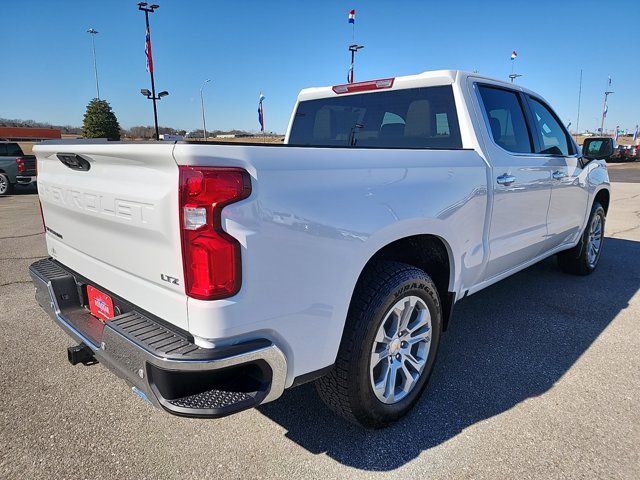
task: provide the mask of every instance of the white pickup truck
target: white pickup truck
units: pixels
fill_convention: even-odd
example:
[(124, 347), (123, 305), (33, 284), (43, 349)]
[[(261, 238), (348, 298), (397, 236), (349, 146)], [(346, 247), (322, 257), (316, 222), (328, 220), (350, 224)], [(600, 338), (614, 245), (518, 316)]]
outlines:
[(49, 256), (30, 267), (39, 303), (77, 343), (67, 351), (71, 364), (100, 362), (126, 380), (136, 394), (171, 413), (190, 417), (219, 417), (277, 399), (288, 388), (312, 380), (329, 408), (370, 429), (391, 424), (411, 409), (425, 389), (455, 302), (556, 253), (561, 270), (582, 275), (593, 272), (602, 253), (604, 225), (610, 199), (606, 158), (612, 154), (612, 139), (587, 140), (581, 152), (555, 113), (539, 95), (515, 85), (460, 71), (433, 71), (417, 75), (303, 90), (298, 96), (284, 145), (249, 145), (176, 142), (50, 142), (36, 146), (39, 192)]

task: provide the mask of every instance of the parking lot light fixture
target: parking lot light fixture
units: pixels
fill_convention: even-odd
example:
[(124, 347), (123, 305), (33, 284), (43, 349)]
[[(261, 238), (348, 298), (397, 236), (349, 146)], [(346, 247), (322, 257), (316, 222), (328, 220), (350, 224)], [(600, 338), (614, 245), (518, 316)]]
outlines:
[(509, 76), (511, 83), (514, 83), (515, 79), (516, 79), (523, 76), (522, 74), (512, 73)]

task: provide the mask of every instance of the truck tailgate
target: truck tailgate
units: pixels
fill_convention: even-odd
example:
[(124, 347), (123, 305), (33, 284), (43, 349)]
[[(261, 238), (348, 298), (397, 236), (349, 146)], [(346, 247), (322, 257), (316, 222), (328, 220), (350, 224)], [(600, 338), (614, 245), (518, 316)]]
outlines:
[(178, 168), (172, 156), (173, 144), (144, 143), (140, 144), (115, 143), (53, 144), (35, 146), (38, 165), (38, 186), (45, 224), (48, 250), (52, 257), (104, 288), (147, 311), (184, 329), (188, 329), (186, 297), (184, 293), (178, 206)]

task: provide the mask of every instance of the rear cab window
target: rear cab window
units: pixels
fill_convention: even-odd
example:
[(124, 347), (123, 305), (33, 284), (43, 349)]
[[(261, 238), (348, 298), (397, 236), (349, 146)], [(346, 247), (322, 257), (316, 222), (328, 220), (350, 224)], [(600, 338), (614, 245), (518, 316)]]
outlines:
[(462, 143), (452, 86), (437, 86), (361, 94), (347, 95), (300, 102), (295, 114), (288, 143), (292, 145), (307, 146), (448, 149), (462, 149)]
[(488, 129), (495, 143), (507, 151), (518, 153), (533, 153), (533, 141), (526, 121), (526, 117), (520, 96), (517, 92), (497, 87), (485, 85), (478, 85), (481, 98), (488, 122)]
[(0, 143), (0, 156), (22, 156), (23, 152), (19, 144), (15, 143)]

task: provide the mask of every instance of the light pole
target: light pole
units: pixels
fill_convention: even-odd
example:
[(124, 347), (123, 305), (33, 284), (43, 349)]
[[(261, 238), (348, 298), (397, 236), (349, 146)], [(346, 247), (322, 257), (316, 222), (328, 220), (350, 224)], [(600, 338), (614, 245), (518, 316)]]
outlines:
[(212, 79), (208, 79), (203, 82), (203, 83), (200, 89), (201, 103), (202, 112), (203, 130), (203, 138), (206, 143), (207, 139), (206, 122), (205, 113), (205, 109), (203, 95), (203, 90), (206, 84), (212, 81), (210, 80)]
[[(150, 94), (145, 96), (153, 101), (155, 132), (156, 140), (159, 140), (159, 133), (156, 101), (165, 96), (169, 93), (163, 90), (157, 97), (155, 91), (155, 86), (152, 55), (151, 48), (151, 39), (149, 19), (149, 13), (153, 13), (160, 6), (156, 4), (149, 5), (145, 2), (139, 2), (138, 5), (139, 10), (145, 12), (146, 30), (146, 48), (148, 68), (150, 75), (152, 88)], [(145, 95), (144, 90), (140, 91)]]
[(93, 54), (93, 58), (95, 78), (96, 84), (97, 98), (100, 99), (99, 91), (99, 87), (96, 56), (95, 43), (95, 37), (98, 33), (99, 32), (92, 28), (90, 28), (86, 31), (91, 35)]
[(348, 83), (354, 83), (354, 76), (355, 56), (356, 52), (364, 47), (363, 45), (359, 45), (354, 43), (349, 46), (349, 50), (351, 53), (351, 65), (348, 78)]

